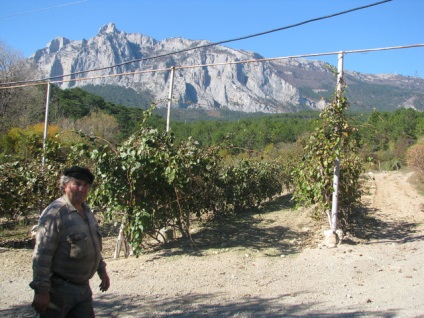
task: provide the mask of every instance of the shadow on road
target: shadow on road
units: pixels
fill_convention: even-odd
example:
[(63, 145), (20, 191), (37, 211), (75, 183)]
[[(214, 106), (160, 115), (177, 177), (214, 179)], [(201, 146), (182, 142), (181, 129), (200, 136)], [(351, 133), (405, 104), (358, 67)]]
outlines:
[[(296, 304), (296, 296), (284, 294), (271, 298), (254, 297), (246, 294), (241, 300), (229, 300), (220, 304), (218, 299), (223, 295), (209, 294), (183, 294), (172, 297), (164, 297), (160, 295), (144, 296), (135, 294), (127, 295), (122, 295), (115, 293), (109, 293), (96, 296), (94, 302), (96, 317), (113, 318), (123, 317), (128, 318), (134, 317), (141, 318), (158, 318), (167, 317), (182, 318), (205, 317), (217, 318), (222, 317), (265, 317), (269, 318), (278, 317), (327, 317), (331, 318), (366, 317), (384, 317), (389, 318), (398, 316), (397, 310), (374, 311), (363, 309), (364, 305), (358, 305), (357, 309), (347, 309), (341, 312), (329, 314), (328, 312), (334, 312), (334, 308), (323, 308), (319, 302), (300, 303)], [(21, 304), (0, 310), (0, 317), (9, 318), (24, 318), (37, 317), (29, 304)]]
[(356, 216), (352, 223), (350, 229), (356, 238), (365, 240), (373, 244), (378, 243), (391, 242), (404, 243), (414, 241), (420, 241), (424, 239), (424, 235), (417, 235), (417, 223), (398, 220), (391, 220), (387, 221), (379, 218), (378, 215), (379, 210), (367, 208), (368, 207), (361, 207), (357, 212)]
[(268, 213), (277, 213), (287, 218), (296, 218), (296, 211), (292, 209), (292, 204), (289, 194), (267, 204), (259, 211), (251, 211), (229, 218), (212, 221), (200, 224), (190, 238), (180, 238), (162, 245), (151, 246), (151, 251), (155, 253), (155, 258), (185, 254), (193, 256), (202, 256), (205, 250), (211, 250), (215, 249), (219, 250), (227, 248), (236, 249), (238, 248), (259, 251), (264, 255), (271, 257), (299, 253), (312, 234), (311, 232), (294, 229), (284, 225), (281, 220), (277, 220), (267, 216)]
[(160, 295), (152, 296), (147, 299), (134, 297), (117, 299), (114, 295), (104, 295), (96, 301), (97, 315), (99, 317), (173, 317), (179, 318), (206, 317), (280, 317), (374, 317), (396, 317), (396, 312), (386, 312), (367, 311), (362, 309), (357, 311), (348, 311), (340, 313), (328, 314), (331, 310), (322, 311), (313, 309), (320, 303), (297, 304), (293, 304), (293, 296), (287, 295), (280, 295), (274, 298), (264, 298), (254, 297), (247, 295), (240, 301), (233, 301), (229, 300), (224, 305), (217, 302), (215, 295), (211, 294), (188, 294), (176, 297), (168, 298), (161, 297)]

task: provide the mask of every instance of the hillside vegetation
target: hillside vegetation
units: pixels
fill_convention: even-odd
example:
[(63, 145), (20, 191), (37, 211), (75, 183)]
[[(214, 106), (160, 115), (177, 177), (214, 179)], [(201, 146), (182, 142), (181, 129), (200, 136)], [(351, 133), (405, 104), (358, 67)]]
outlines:
[[(341, 173), (348, 182), (342, 183), (340, 226), (348, 228), (362, 190), (358, 185), (360, 174), (367, 169), (397, 170), (408, 164), (415, 169), (419, 170), (422, 151), (420, 140), (424, 133), (424, 114), (412, 109), (400, 109), (394, 112), (353, 113), (348, 111), (349, 104), (346, 99), (334, 100), (333, 106), (321, 113), (308, 111), (291, 114), (256, 114), (250, 117), (236, 117), (233, 111), (233, 120), (223, 119), (217, 112), (208, 114), (207, 120), (178, 121), (171, 118), (171, 132), (165, 132), (166, 120), (152, 107), (148, 110), (115, 104), (79, 88), (64, 90), (52, 86), (49, 131), (45, 151), (43, 145), (42, 103), (34, 103), (34, 116), (23, 121), (4, 115), (0, 143), (0, 215), (11, 220), (29, 219), (40, 212), (44, 205), (59, 195), (56, 180), (64, 167), (75, 164), (89, 166), (99, 178), (90, 200), (91, 205), (102, 212), (105, 222), (124, 224), (126, 235), (137, 253), (146, 234), (160, 240), (161, 229), (170, 227), (180, 232), (182, 236), (190, 236), (190, 226), (194, 218), (209, 218), (220, 219), (240, 215), (253, 209), (260, 209), (266, 201), (274, 200), (285, 191), (293, 192), (296, 204), (312, 204), (321, 207), (313, 214), (318, 218), (325, 218), (328, 211), (332, 189), (332, 165), (336, 155), (342, 159)], [(22, 95), (15, 95), (15, 105), (22, 105)], [(46, 163), (44, 169), (39, 169), (43, 157)]]

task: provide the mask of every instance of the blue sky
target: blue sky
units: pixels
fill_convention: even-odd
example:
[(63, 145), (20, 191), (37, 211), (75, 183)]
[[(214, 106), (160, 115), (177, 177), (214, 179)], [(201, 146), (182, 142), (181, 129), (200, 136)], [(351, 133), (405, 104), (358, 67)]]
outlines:
[[(381, 0), (38, 0), (0, 0), (0, 40), (13, 49), (22, 53), (24, 57), (28, 57), (37, 50), (43, 48), (51, 39), (60, 36), (73, 40), (88, 39), (96, 35), (101, 27), (111, 22), (115, 23), (118, 30), (130, 33), (141, 33), (160, 41), (166, 38), (179, 37), (195, 40), (223, 41), (279, 28), (363, 6), (379, 2)], [(424, 43), (424, 0), (393, 0), (372, 7), (261, 36), (245, 40), (224, 44), (230, 47), (256, 52), (265, 57), (275, 57), (410, 45)], [(424, 77), (424, 47), (366, 53), (346, 54), (344, 69), (366, 73), (390, 73)], [(337, 65), (337, 56), (313, 57)]]

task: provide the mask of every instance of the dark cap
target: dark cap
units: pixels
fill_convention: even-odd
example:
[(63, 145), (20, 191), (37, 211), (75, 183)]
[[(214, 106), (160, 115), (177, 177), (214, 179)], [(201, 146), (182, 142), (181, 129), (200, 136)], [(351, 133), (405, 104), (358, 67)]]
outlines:
[(92, 184), (94, 180), (94, 176), (90, 171), (88, 168), (81, 167), (77, 166), (73, 166), (64, 170), (64, 175), (67, 176), (77, 179), (83, 180), (91, 184)]

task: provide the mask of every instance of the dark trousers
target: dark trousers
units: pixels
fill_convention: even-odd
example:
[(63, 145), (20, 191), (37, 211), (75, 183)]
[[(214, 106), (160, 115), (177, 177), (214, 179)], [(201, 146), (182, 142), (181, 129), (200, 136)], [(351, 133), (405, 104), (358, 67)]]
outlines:
[(40, 315), (40, 318), (91, 318), (95, 317), (93, 308), (92, 293), (90, 286), (88, 283), (80, 285), (74, 284), (57, 277), (51, 277), (50, 303), (46, 313)]

